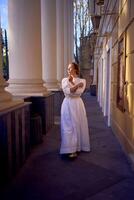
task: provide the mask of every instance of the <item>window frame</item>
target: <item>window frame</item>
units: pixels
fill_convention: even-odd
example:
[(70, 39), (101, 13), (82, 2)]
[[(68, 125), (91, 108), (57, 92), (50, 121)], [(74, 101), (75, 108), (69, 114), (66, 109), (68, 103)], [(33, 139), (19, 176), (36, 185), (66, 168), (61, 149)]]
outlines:
[(117, 77), (118, 75), (117, 80), (117, 107), (123, 112), (125, 112), (124, 95), (124, 87), (125, 83), (126, 67), (126, 33), (123, 33), (119, 39), (118, 42), (118, 62)]

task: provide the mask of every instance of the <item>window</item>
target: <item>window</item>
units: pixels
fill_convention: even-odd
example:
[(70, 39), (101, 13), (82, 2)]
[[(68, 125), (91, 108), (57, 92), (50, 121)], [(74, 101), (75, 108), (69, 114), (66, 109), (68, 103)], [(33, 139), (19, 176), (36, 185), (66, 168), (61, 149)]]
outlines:
[(120, 39), (118, 45), (118, 68), (117, 75), (118, 73), (117, 86), (117, 107), (123, 112), (125, 111), (124, 104), (124, 92), (125, 76), (125, 65), (126, 61), (125, 46), (125, 34), (123, 34)]

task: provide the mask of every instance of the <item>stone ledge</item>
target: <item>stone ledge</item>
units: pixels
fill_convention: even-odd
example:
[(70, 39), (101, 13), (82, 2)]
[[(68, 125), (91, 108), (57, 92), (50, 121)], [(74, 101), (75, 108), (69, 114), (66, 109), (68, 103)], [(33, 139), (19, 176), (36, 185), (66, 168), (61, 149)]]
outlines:
[(23, 106), (24, 104), (24, 100), (20, 100), (22, 99), (18, 100), (10, 101), (0, 103), (0, 115), (4, 113), (4, 112), (11, 111), (11, 108), (13, 111), (13, 109), (18, 107), (19, 106)]

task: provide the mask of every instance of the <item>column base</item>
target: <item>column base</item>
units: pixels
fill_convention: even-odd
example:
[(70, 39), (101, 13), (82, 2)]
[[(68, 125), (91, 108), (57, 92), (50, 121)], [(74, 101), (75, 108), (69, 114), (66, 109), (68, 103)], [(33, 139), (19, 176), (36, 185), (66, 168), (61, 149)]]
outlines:
[(45, 80), (45, 87), (46, 87), (48, 91), (56, 91), (60, 90), (60, 87), (57, 81), (53, 80)]
[(43, 86), (43, 83), (45, 83), (41, 80), (36, 79), (32, 80), (18, 79), (11, 79), (7, 82), (9, 82), (9, 86), (5, 89), (11, 93), (13, 94), (11, 95), (18, 96), (44, 96), (48, 94), (47, 88)]
[(0, 91), (0, 103), (6, 102), (7, 101), (11, 101), (12, 100), (12, 96), (7, 90), (6, 92), (3, 88), (3, 91)]
[(5, 86), (6, 88), (7, 84), (5, 81), (4, 84), (0, 86), (0, 112), (6, 111), (5, 110), (16, 106), (25, 102), (22, 100), (20, 100), (14, 101), (12, 97), (12, 94), (7, 91), (5, 91)]

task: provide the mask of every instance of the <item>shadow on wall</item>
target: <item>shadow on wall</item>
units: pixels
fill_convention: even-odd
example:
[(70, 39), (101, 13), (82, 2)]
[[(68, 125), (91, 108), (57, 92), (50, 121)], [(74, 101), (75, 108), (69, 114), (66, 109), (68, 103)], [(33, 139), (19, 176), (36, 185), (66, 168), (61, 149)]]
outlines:
[(96, 96), (96, 85), (90, 85), (90, 92), (91, 96)]

